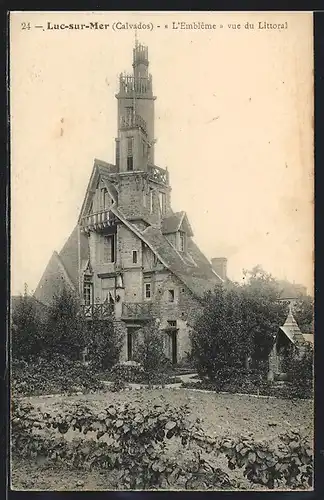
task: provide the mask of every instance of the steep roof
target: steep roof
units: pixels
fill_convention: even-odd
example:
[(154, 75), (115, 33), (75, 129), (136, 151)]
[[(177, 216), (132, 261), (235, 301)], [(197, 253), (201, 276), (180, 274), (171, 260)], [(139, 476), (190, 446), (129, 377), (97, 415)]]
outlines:
[(290, 306), (288, 315), (286, 320), (283, 326), (280, 327), (280, 329), (288, 338), (293, 344), (300, 343), (305, 343), (305, 340), (295, 319), (292, 312), (291, 308)]
[(52, 255), (48, 264), (36, 289), (33, 296), (38, 300), (44, 304), (49, 305), (51, 304), (54, 295), (58, 294), (63, 288), (67, 286), (73, 289), (73, 290), (77, 290), (74, 285), (60, 257), (55, 250)]
[[(75, 289), (78, 290), (79, 258), (78, 251), (78, 227), (76, 226), (68, 239), (59, 254), (60, 259)], [(87, 236), (80, 232), (80, 254), (81, 262), (89, 260), (89, 248)]]
[(179, 253), (162, 233), (160, 229), (156, 227), (150, 226), (144, 230), (142, 234), (145, 241), (149, 243), (152, 249), (158, 257), (162, 257), (162, 261), (192, 292), (195, 296), (202, 297), (206, 291), (211, 290), (218, 284), (222, 282), (221, 278), (214, 272), (212, 266), (191, 238), (188, 238), (187, 249), (189, 258)]

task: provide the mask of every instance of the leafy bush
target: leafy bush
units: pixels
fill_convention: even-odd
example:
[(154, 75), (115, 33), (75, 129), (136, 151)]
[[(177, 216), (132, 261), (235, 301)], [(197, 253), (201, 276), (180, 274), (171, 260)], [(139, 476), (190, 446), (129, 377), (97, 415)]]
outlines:
[[(166, 404), (156, 405), (145, 404), (140, 400), (129, 403), (109, 405), (104, 411), (94, 410), (79, 402), (56, 414), (50, 414), (20, 401), (13, 400), (12, 411), (12, 450), (13, 456), (29, 457), (44, 456), (53, 461), (59, 461), (76, 468), (95, 467), (113, 469), (119, 471), (118, 486), (127, 489), (138, 489), (167, 488), (176, 486), (191, 489), (235, 488), (236, 483), (227, 472), (217, 466), (217, 458), (221, 456), (226, 457), (229, 470), (240, 469), (249, 482), (268, 488), (287, 487), (292, 489), (309, 488), (312, 484), (313, 467), (312, 463), (313, 451), (308, 439), (302, 436), (298, 430), (292, 430), (288, 433), (280, 435), (277, 442), (256, 441), (251, 436), (238, 436), (231, 438), (227, 436), (211, 437), (205, 434), (198, 419), (193, 425), (187, 421), (188, 407), (176, 408)], [(181, 444), (187, 459), (180, 461), (178, 456), (168, 456), (166, 452), (168, 443), (172, 438)], [(97, 440), (89, 439), (68, 441), (61, 437), (70, 430), (77, 430), (85, 435), (89, 432), (96, 432)], [(109, 442), (98, 441), (105, 436), (109, 437)]]
[[(149, 374), (145, 372), (141, 364), (134, 361), (130, 361), (126, 362), (122, 362), (117, 364), (108, 372), (103, 373), (102, 378), (106, 380), (114, 382), (113, 390), (125, 389), (125, 384), (129, 383), (142, 384), (150, 384), (163, 385), (176, 383), (180, 383), (182, 382), (180, 378), (173, 376), (168, 373), (158, 372), (154, 374), (150, 372)], [(109, 390), (112, 390), (111, 386)]]
[[(43, 335), (42, 322), (43, 318), (35, 305), (38, 304), (33, 298), (27, 294), (27, 288), (25, 294), (19, 297), (12, 305), (11, 330), (11, 347), (12, 356), (17, 359), (39, 354), (43, 348)], [(40, 304), (40, 307), (45, 307)]]
[(290, 382), (290, 397), (295, 398), (310, 398), (313, 394), (313, 350), (311, 346), (307, 344), (304, 348), (304, 351), (301, 356), (297, 356), (292, 352), (286, 359), (284, 368)]
[(89, 359), (92, 366), (97, 370), (109, 370), (118, 362), (122, 346), (122, 336), (115, 327), (114, 321), (112, 317), (103, 321), (95, 317), (89, 324), (88, 342), (87, 344), (89, 355)]
[(202, 378), (207, 377), (213, 382), (215, 388), (222, 390), (228, 385), (240, 380), (250, 358), (256, 367), (261, 366), (268, 355), (273, 341), (273, 335), (277, 330), (284, 318), (285, 306), (275, 301), (276, 296), (272, 293), (272, 289), (269, 284), (269, 291), (263, 284), (256, 288), (255, 282), (252, 286), (246, 286), (232, 285), (226, 288), (219, 286), (215, 288), (214, 292), (206, 294), (202, 313), (197, 319), (191, 336), (192, 344), (192, 354), (198, 373)]
[(110, 372), (110, 377), (112, 381), (116, 382), (120, 381), (128, 383), (141, 383), (143, 379), (143, 367), (139, 363), (133, 362), (123, 362), (115, 364)]
[(63, 356), (53, 355), (51, 359), (37, 358), (25, 360), (13, 360), (11, 367), (11, 385), (13, 394), (28, 396), (34, 395), (81, 391), (86, 393), (104, 388), (97, 375), (88, 367), (77, 361), (71, 361)]
[(45, 325), (44, 344), (44, 348), (46, 352), (46, 356), (51, 359), (53, 353), (64, 356), (69, 359), (73, 360), (77, 360), (81, 359), (82, 352), (88, 343), (88, 325), (83, 315), (78, 297), (70, 291), (63, 287), (61, 292), (53, 297), (53, 302), (48, 311)]

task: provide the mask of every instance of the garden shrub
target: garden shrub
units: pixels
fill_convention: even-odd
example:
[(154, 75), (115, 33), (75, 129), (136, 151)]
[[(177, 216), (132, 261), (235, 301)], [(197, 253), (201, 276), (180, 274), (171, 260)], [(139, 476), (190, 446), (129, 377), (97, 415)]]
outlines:
[(301, 357), (297, 357), (292, 353), (287, 357), (286, 362), (285, 371), (290, 382), (290, 397), (295, 398), (311, 398), (313, 395), (313, 348), (309, 345), (305, 345), (304, 352)]
[[(85, 468), (98, 467), (112, 469), (119, 471), (118, 488), (129, 489), (148, 489), (178, 487), (197, 489), (236, 488), (236, 482), (228, 473), (217, 466), (217, 458), (221, 456), (226, 457), (229, 470), (240, 469), (249, 482), (266, 488), (287, 487), (294, 489), (306, 489), (312, 485), (313, 463), (313, 451), (309, 441), (297, 429), (281, 435), (276, 442), (257, 441), (250, 436), (220, 437), (211, 437), (205, 434), (198, 419), (193, 425), (187, 419), (188, 407), (174, 408), (167, 404), (151, 405), (140, 400), (136, 400), (131, 403), (120, 403), (112, 404), (102, 411), (92, 409), (81, 403), (77, 403), (56, 414), (50, 414), (18, 400), (14, 400), (12, 406), (12, 453), (21, 457), (35, 457), (41, 455), (55, 462), (59, 461), (76, 468)], [(85, 435), (91, 431), (96, 433), (97, 439), (75, 439), (71, 442), (61, 437), (53, 437), (53, 428), (58, 436), (62, 436), (70, 430), (77, 430)], [(166, 452), (168, 442), (174, 438), (181, 444), (186, 460), (179, 460), (179, 456), (168, 456)], [(99, 441), (104, 436), (110, 437), (110, 442)]]
[(12, 360), (11, 367), (11, 386), (13, 394), (18, 394), (26, 396), (81, 391), (85, 393), (97, 390), (102, 389), (103, 385), (97, 375), (88, 367), (83, 364), (79, 361), (72, 361), (60, 355), (53, 355), (51, 359), (37, 357), (26, 360)]

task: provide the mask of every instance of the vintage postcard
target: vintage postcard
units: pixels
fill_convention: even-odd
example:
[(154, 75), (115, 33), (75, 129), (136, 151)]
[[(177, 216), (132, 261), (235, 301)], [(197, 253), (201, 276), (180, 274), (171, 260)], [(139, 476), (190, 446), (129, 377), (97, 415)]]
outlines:
[(313, 13), (281, 12), (10, 12), (11, 241), (11, 289), (10, 312), (11, 363), (11, 489), (20, 490), (313, 490), (313, 353), (314, 347), (313, 286), (313, 168)]

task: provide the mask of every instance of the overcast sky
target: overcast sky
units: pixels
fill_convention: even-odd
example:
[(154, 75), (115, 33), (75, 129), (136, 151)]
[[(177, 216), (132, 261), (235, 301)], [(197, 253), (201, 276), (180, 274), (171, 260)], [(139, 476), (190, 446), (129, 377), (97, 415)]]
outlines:
[[(114, 139), (116, 135), (118, 74), (124, 70), (131, 71), (134, 30), (76, 31), (21, 29), (21, 21), (46, 25), (47, 21), (70, 23), (129, 21), (144, 21), (162, 25), (150, 32), (137, 30), (139, 41), (148, 45), (155, 100), (156, 164), (169, 169), (172, 188), (172, 206), (175, 211), (185, 210), (193, 227), (194, 239), (208, 258), (223, 256), (228, 257), (228, 276), (240, 281), (243, 269), (259, 264), (278, 277), (312, 286), (313, 216), (313, 157), (312, 14), (280, 13), (177, 13), (49, 13), (13, 14), (11, 30), (11, 122), (12, 129), (11, 170), (11, 194), (12, 294), (22, 293), (24, 282), (34, 290), (54, 250), (60, 251), (76, 223), (95, 158), (114, 163)], [(228, 23), (239, 23), (243, 25), (246, 21), (288, 22), (288, 30), (235, 30), (228, 27)], [(225, 26), (212, 31), (171, 30), (171, 23), (178, 20), (210, 22)]]

